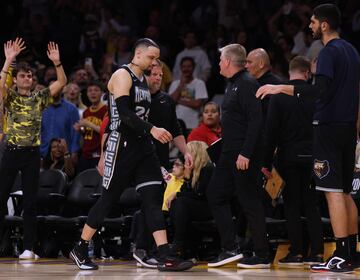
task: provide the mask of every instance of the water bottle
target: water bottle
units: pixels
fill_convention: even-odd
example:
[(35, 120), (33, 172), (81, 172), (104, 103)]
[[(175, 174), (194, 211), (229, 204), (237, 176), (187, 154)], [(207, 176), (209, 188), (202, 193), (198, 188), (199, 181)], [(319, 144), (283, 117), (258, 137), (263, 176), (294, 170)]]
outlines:
[(170, 173), (162, 166), (161, 165), (161, 170), (164, 181), (167, 183), (171, 180), (172, 177)]

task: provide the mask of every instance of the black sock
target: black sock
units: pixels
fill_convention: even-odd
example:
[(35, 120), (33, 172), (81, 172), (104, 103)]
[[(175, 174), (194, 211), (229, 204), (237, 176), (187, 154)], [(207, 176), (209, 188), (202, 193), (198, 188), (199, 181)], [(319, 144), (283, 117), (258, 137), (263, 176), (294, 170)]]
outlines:
[(77, 245), (77, 246), (81, 253), (85, 255), (86, 254), (87, 254), (89, 242), (91, 241), (84, 240), (81, 238)]
[(358, 235), (356, 234), (352, 234), (354, 235), (349, 235), (349, 252), (351, 259), (354, 259), (356, 256), (357, 249)]
[(170, 255), (170, 249), (169, 244), (165, 244), (158, 246), (158, 249), (160, 257), (162, 258)]
[(348, 260), (349, 258), (349, 238), (347, 237), (343, 237), (345, 238), (336, 238), (336, 248), (335, 255), (345, 259)]

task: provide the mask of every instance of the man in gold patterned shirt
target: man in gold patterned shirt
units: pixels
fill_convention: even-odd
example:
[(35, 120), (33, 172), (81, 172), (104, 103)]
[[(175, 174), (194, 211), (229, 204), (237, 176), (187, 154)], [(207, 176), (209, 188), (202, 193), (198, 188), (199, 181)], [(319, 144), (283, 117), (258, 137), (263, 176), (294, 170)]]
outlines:
[(33, 248), (36, 237), (36, 202), (40, 165), (40, 154), (39, 150), (40, 140), (41, 114), (44, 109), (51, 103), (52, 97), (58, 95), (67, 82), (66, 76), (60, 61), (60, 56), (57, 44), (49, 42), (47, 52), (48, 58), (52, 61), (56, 69), (57, 76), (57, 80), (48, 87), (39, 91), (31, 91), (33, 80), (33, 76), (31, 68), (25, 63), (19, 63), (12, 72), (14, 87), (9, 89), (6, 84), (6, 79), (9, 74), (9, 67), (19, 53), (25, 49), (25, 42), (20, 38), (16, 38), (15, 42), (11, 40), (4, 43), (5, 62), (1, 71), (0, 88), (0, 103), (6, 108), (7, 128), (7, 140), (2, 162), (0, 166), (0, 178), (1, 182), (0, 191), (0, 234), (4, 223), (4, 219), (6, 212), (6, 202), (9, 196), (10, 191), (18, 172), (21, 171), (22, 176), (24, 235), (24, 252), (18, 257), (22, 259), (31, 259), (36, 257), (33, 251)]

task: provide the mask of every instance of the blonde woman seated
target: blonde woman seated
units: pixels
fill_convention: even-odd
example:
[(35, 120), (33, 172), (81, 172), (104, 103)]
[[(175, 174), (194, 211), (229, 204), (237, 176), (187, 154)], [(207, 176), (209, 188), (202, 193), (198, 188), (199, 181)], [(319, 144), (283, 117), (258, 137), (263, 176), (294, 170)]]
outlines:
[(176, 252), (182, 254), (185, 245), (186, 233), (189, 222), (194, 221), (200, 221), (212, 219), (211, 211), (208, 205), (205, 194), (214, 168), (206, 152), (207, 144), (200, 141), (192, 141), (187, 144), (190, 153), (194, 160), (193, 168), (191, 169), (185, 167), (184, 172), (184, 182), (181, 187), (179, 192), (174, 193), (167, 198), (165, 203), (170, 210), (170, 216), (175, 229), (174, 236), (173, 247)]

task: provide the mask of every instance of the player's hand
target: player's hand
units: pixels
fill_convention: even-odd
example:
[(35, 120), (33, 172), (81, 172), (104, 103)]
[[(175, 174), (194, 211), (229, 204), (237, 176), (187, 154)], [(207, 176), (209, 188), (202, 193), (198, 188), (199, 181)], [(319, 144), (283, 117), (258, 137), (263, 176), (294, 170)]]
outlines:
[(266, 179), (270, 179), (272, 178), (272, 174), (271, 173), (268, 169), (269, 168), (263, 167), (261, 170), (261, 171), (264, 175)]
[(277, 94), (281, 93), (280, 88), (276, 85), (272, 85), (269, 84), (262, 86), (257, 90), (256, 95), (257, 98), (263, 99), (268, 95)]
[(245, 157), (240, 154), (239, 154), (236, 162), (236, 166), (238, 170), (247, 170), (249, 168), (249, 164), (250, 160), (249, 159)]
[(171, 134), (166, 130), (163, 128), (159, 128), (155, 126), (153, 126), (150, 132), (153, 137), (157, 140), (163, 144), (170, 142), (173, 139)]

